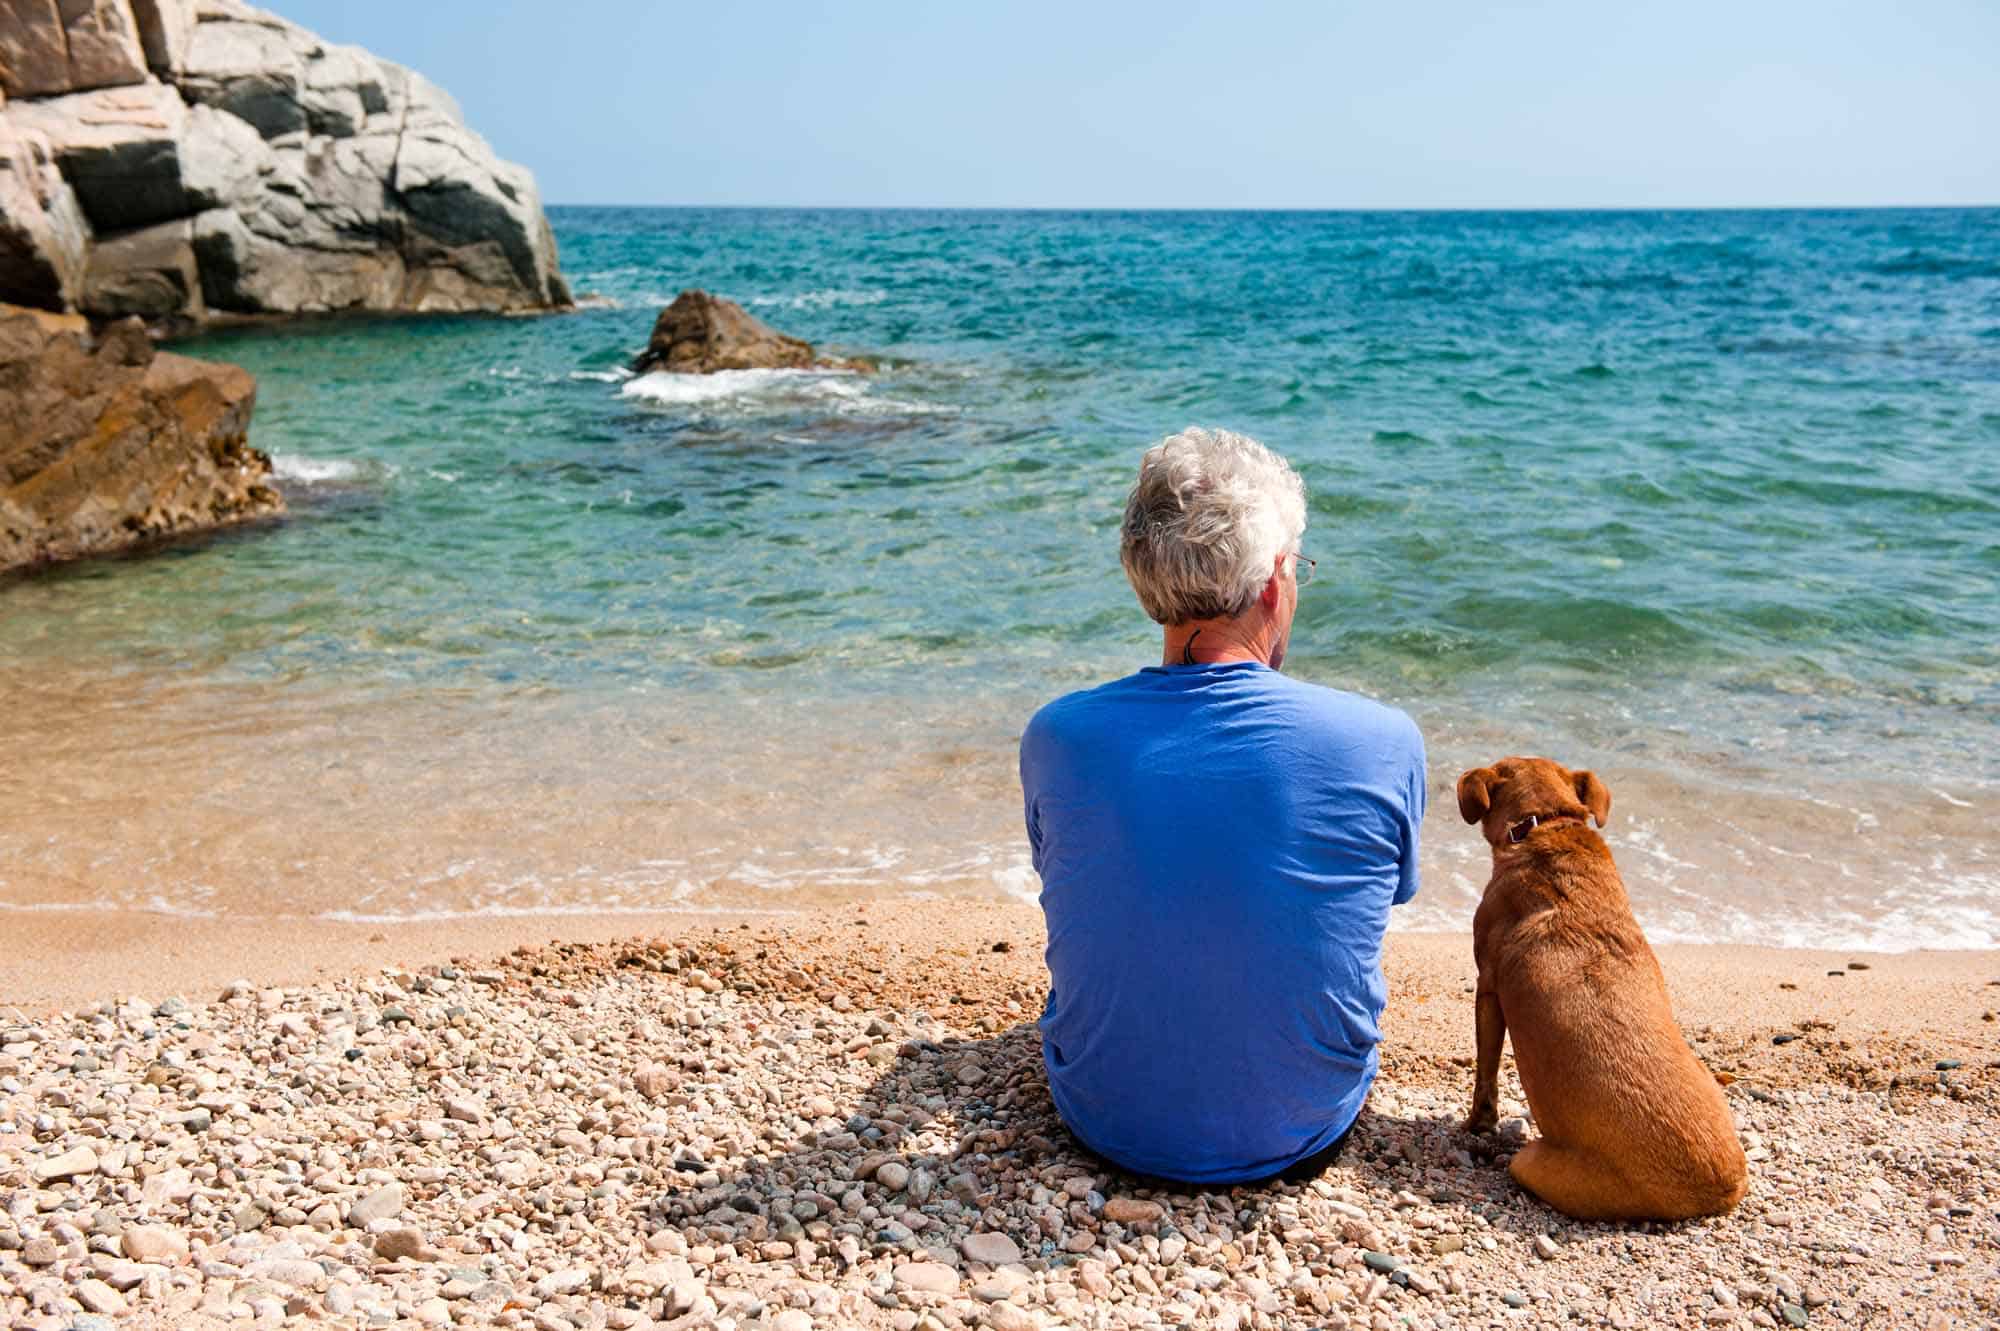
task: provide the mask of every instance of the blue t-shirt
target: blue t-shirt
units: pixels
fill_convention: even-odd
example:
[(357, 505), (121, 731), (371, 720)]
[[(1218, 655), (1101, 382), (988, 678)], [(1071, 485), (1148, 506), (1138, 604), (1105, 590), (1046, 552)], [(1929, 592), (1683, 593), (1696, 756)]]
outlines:
[(1059, 1114), (1078, 1138), (1103, 1157), (1134, 1171), (1201, 1184), (1263, 1179), (1326, 1147), (1354, 1122), (1377, 1070), (1378, 1021), (1387, 997), (1379, 959), (1391, 906), (1412, 898), (1426, 790), (1423, 738), (1406, 714), (1358, 696), (1292, 680), (1256, 661), (1155, 668), (1051, 702), (1034, 716), (1021, 741), (1021, 775), (1034, 865), (1041, 878), (1052, 988), (1041, 1024), (1049, 1084)]

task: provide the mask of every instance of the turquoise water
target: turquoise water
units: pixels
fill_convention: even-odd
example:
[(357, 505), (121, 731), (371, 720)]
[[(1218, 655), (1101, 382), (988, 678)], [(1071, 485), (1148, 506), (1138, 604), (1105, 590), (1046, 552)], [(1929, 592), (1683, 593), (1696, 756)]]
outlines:
[[(51, 573), (0, 588), (0, 661), (35, 670), (53, 698), (126, 688), (165, 756), (209, 742), (204, 708), (227, 696), (266, 741), (346, 706), (380, 720), (374, 755), (389, 790), (448, 797), (453, 770), (485, 773), (483, 807), (570, 763), (572, 805), (683, 809), (707, 781), (747, 808), (785, 791), (784, 810), (675, 821), (667, 852), (642, 831), (564, 830), (503, 873), (475, 833), (451, 862), (497, 883), (473, 907), (606, 904), (587, 883), (672, 861), (611, 904), (721, 903), (717, 882), (818, 882), (829, 865), (852, 867), (854, 890), (1023, 890), (1010, 739), (1038, 699), (1144, 663), (1158, 648), (1116, 565), (1116, 518), (1140, 450), (1191, 422), (1243, 429), (1290, 456), (1307, 480), (1318, 580), (1304, 592), (1290, 670), (1406, 706), (1429, 732), (1441, 791), (1463, 764), (1533, 750), (1618, 772), (1633, 818), (1626, 873), (1682, 935), (1987, 943), (2000, 910), (1990, 823), (2000, 779), (2000, 211), (1485, 214), (1039, 213), (554, 209), (571, 284), (601, 299), (562, 318), (359, 322), (209, 336), (180, 349), (248, 366), (261, 383), (253, 441), (276, 457), (293, 516), (279, 527)], [(882, 373), (630, 380), (623, 372), (662, 304), (691, 285), (730, 295), (782, 330), (883, 359)], [(1437, 924), (1458, 927), (1480, 873), (1465, 828), (1434, 823)], [(426, 910), (447, 864), (399, 873), (383, 852), (384, 912)], [(178, 843), (165, 817), (120, 870), (172, 904), (194, 900), (149, 865)], [(708, 775), (669, 782), (643, 737), (671, 733)], [(258, 782), (322, 803), (320, 779), (294, 765)], [(270, 795), (268, 814), (336, 842), (354, 822), (317, 824)], [(1853, 899), (1821, 913), (1806, 883), (1854, 876)], [(307, 847), (326, 875), (355, 871), (335, 848)], [(737, 876), (681, 870), (712, 852)]]

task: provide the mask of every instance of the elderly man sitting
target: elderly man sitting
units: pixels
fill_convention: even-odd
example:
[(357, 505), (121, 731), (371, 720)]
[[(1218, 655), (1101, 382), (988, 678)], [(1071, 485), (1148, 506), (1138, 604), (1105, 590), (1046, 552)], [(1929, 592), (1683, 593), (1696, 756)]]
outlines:
[(1047, 923), (1051, 992), (1041, 1025), (1049, 1085), (1062, 1119), (1087, 1147), (1128, 1171), (1186, 1183), (1217, 1184), (1316, 1173), (1336, 1156), (1373, 1083), (1385, 989), (1379, 958), (1390, 909), (1416, 893), (1418, 837), (1426, 796), (1423, 739), (1406, 714), (1354, 695), (1280, 675), (1300, 587), (1315, 566), (1297, 546), (1307, 520), (1303, 482), (1286, 462), (1253, 440), (1223, 431), (1188, 430), (1147, 451), (1124, 515), (1120, 558), (1143, 609), (1165, 628), (1162, 664), (1043, 706), (1022, 736), (1020, 761), (1028, 833)]

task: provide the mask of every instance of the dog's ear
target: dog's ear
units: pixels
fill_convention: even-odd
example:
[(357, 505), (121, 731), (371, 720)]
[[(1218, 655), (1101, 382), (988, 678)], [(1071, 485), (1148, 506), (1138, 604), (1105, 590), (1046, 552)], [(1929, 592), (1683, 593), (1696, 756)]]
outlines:
[(1457, 797), (1461, 815), (1467, 824), (1479, 823), (1490, 810), (1490, 788), (1497, 779), (1497, 775), (1491, 767), (1467, 770), (1457, 781)]
[(1611, 804), (1611, 797), (1607, 785), (1591, 771), (1581, 770), (1573, 774), (1576, 795), (1595, 819), (1597, 826), (1601, 827), (1605, 824)]

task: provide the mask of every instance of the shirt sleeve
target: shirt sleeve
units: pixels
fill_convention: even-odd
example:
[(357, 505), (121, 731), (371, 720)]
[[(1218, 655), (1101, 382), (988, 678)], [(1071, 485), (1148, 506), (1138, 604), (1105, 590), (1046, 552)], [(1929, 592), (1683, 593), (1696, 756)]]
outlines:
[(1399, 906), (1413, 899), (1419, 888), (1418, 864), (1421, 829), (1427, 807), (1427, 757), (1421, 734), (1411, 723), (1412, 743), (1411, 764), (1406, 780), (1401, 838), (1399, 883), (1392, 903)]
[(1039, 876), (1042, 868), (1042, 832), (1035, 799), (1035, 786), (1030, 755), (1033, 723), (1023, 735), (1020, 746), (1019, 773), (1023, 796), (1024, 821), (1033, 866)]

